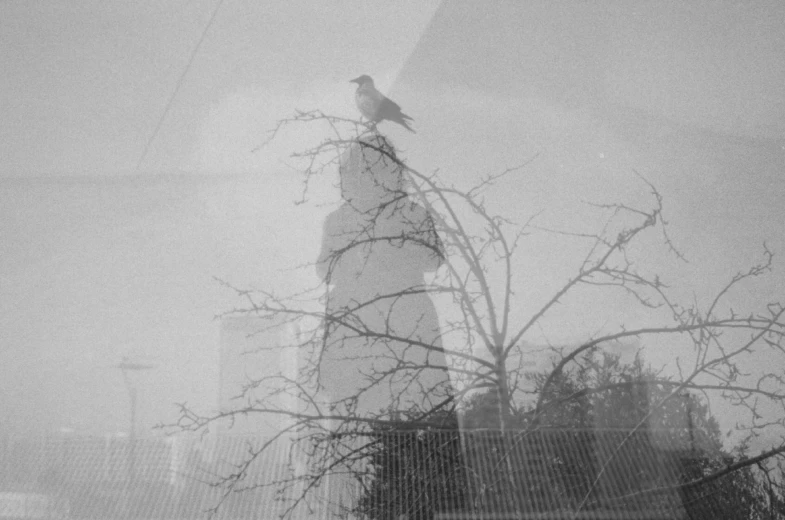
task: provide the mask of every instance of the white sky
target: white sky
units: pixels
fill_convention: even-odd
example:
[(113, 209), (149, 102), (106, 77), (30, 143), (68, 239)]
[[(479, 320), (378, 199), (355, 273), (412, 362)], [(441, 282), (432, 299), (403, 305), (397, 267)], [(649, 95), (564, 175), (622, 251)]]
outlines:
[[(125, 355), (153, 361), (159, 368), (139, 375), (141, 426), (172, 418), (174, 401), (212, 404), (217, 396), (218, 323), (211, 318), (236, 302), (211, 279), (216, 275), (242, 286), (290, 287), (291, 283), (309, 283), (310, 272), (288, 277), (278, 270), (315, 259), (323, 215), (330, 209), (317, 204), (335, 197), (328, 179), (319, 184), (310, 204), (294, 206), (302, 180), (286, 164), (288, 154), (322, 138), (318, 130), (290, 131), (260, 152), (251, 153), (275, 122), (299, 107), (354, 117), (352, 78), (366, 72), (415, 119), (416, 135), (383, 125), (414, 167), (427, 172), (439, 167), (442, 177), (461, 186), (539, 154), (535, 162), (489, 196), (488, 203), (519, 223), (543, 209), (542, 224), (575, 228), (587, 225), (581, 200), (644, 202), (646, 189), (631, 172), (634, 167), (663, 193), (673, 239), (692, 262), (684, 266), (651, 251), (647, 261), (683, 284), (685, 298), (700, 297), (758, 258), (764, 239), (777, 254), (785, 251), (783, 196), (785, 192), (785, 8), (780, 2), (485, 2), (275, 1), (225, 0), (138, 171), (136, 167), (217, 1), (25, 1), (0, 2), (0, 214), (0, 371), (0, 406), (19, 415), (19, 427), (114, 431), (126, 429), (128, 399), (118, 371), (110, 368)], [(574, 268), (565, 245), (533, 237), (518, 257), (522, 316), (536, 307)], [(626, 307), (624, 301), (608, 301), (547, 333), (552, 342), (574, 341), (613, 325)], [(752, 301), (783, 299), (782, 262), (771, 279), (750, 292), (734, 296), (740, 308)], [(614, 319), (594, 319), (603, 311)]]

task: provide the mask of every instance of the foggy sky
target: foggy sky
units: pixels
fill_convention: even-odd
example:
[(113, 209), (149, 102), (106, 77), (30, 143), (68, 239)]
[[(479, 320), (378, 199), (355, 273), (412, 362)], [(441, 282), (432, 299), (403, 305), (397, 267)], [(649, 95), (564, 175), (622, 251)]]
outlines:
[[(650, 261), (683, 284), (685, 297), (703, 294), (759, 258), (764, 239), (774, 252), (785, 252), (783, 196), (785, 192), (785, 9), (780, 2), (507, 2), (393, 3), (376, 1), (282, 2), (228, 1), (221, 7), (138, 172), (136, 166), (216, 2), (0, 2), (0, 113), (5, 124), (0, 129), (0, 306), (0, 406), (16, 429), (70, 428), (99, 433), (127, 429), (128, 395), (115, 365), (124, 355), (149, 361), (158, 368), (135, 376), (140, 392), (141, 429), (171, 417), (177, 400), (213, 407), (217, 399), (219, 324), (212, 318), (237, 303), (212, 277), (247, 286), (291, 288), (316, 283), (312, 270), (280, 271), (315, 259), (326, 201), (337, 200), (329, 179), (323, 180), (307, 205), (294, 206), (302, 187), (287, 155), (322, 136), (317, 130), (287, 132), (261, 152), (251, 153), (277, 121), (298, 109), (318, 108), (337, 115), (356, 117), (350, 79), (366, 72), (415, 119), (416, 136), (383, 126), (413, 166), (425, 172), (439, 168), (443, 178), (465, 188), (480, 176), (538, 157), (505, 188), (489, 193), (488, 202), (518, 223), (543, 210), (543, 224), (568, 227), (584, 224), (581, 201), (633, 200), (645, 204), (647, 189), (631, 170), (644, 174), (663, 194), (673, 240), (691, 260), (686, 265), (655, 255)], [(554, 253), (553, 244), (533, 238), (519, 257), (522, 310), (535, 309), (577, 267)], [(575, 316), (548, 337), (557, 342), (573, 341), (604, 326), (590, 314)], [(782, 263), (772, 278), (749, 294), (734, 295), (740, 304), (783, 297)]]

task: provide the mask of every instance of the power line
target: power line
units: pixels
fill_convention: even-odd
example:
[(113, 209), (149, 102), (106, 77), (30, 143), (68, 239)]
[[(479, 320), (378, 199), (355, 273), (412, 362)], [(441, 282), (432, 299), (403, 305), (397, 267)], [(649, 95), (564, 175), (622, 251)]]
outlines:
[(215, 8), (212, 13), (210, 18), (201, 35), (188, 60), (186, 66), (178, 80), (172, 93), (168, 100), (163, 112), (160, 117), (152, 134), (147, 142), (139, 159), (136, 165), (135, 172), (138, 173), (142, 164), (146, 157), (153, 142), (157, 136), (176, 96), (177, 95), (192, 64), (209, 30), (213, 23), (220, 8), (225, 0), (218, 0)]

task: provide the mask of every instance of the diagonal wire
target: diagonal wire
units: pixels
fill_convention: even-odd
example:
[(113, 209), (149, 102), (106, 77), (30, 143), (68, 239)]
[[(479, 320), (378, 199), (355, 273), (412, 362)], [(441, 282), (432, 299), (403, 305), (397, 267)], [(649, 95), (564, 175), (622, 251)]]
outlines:
[(152, 134), (147, 142), (139, 159), (136, 165), (135, 173), (138, 173), (142, 164), (146, 158), (152, 144), (158, 134), (175, 98), (178, 93), (191, 66), (209, 30), (213, 23), (220, 8), (225, 0), (218, 0), (209, 20), (202, 33), (187, 62), (186, 66), (178, 80), (172, 93), (168, 100), (163, 112), (160, 117)]

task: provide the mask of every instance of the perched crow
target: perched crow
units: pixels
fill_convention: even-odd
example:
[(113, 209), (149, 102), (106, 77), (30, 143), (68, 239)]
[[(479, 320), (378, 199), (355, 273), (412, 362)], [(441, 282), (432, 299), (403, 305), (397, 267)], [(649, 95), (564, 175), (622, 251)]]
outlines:
[(412, 118), (402, 113), (400, 106), (386, 97), (375, 88), (372, 78), (367, 75), (363, 75), (350, 81), (358, 84), (355, 98), (357, 106), (363, 116), (375, 124), (384, 120), (388, 120), (400, 124), (410, 131), (416, 133), (409, 125), (406, 121), (413, 121)]

